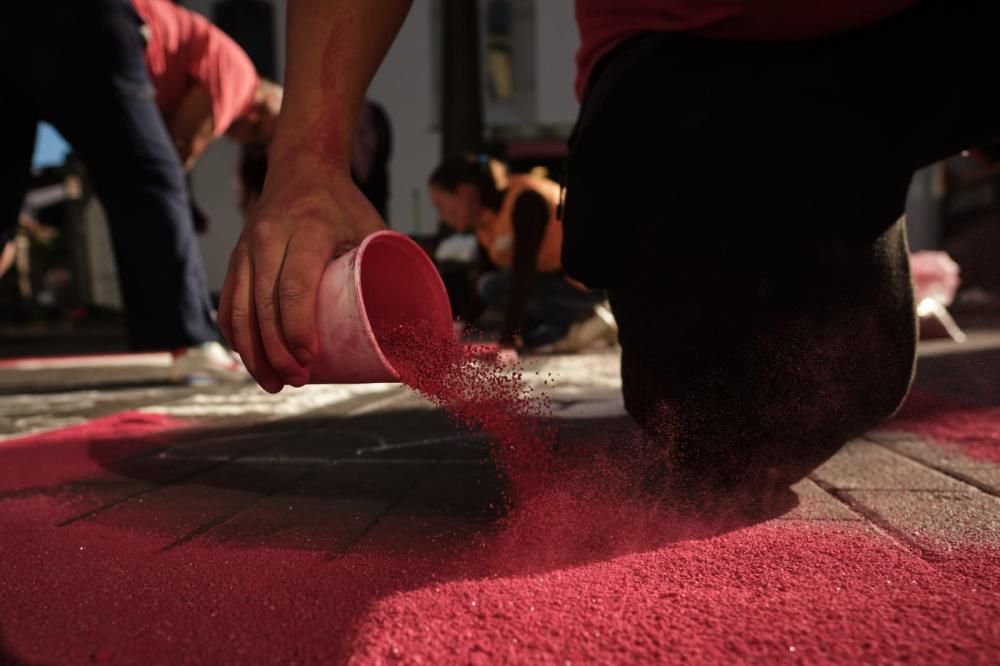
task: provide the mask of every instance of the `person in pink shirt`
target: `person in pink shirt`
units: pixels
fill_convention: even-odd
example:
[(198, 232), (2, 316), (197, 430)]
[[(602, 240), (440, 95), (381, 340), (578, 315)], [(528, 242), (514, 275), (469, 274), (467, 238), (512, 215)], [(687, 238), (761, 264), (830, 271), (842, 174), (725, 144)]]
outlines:
[(34, 0), (10, 5), (0, 28), (0, 85), (5, 91), (0, 122), (12, 136), (0, 164), (0, 248), (13, 236), (28, 181), (36, 129), (41, 120), (54, 125), (86, 166), (88, 178), (105, 209), (111, 233), (129, 342), (135, 350), (170, 350), (175, 356), (174, 371), (178, 378), (203, 375), (241, 379), (247, 374), (221, 344), (193, 226), (183, 167), (190, 166), (211, 139), (225, 132), (241, 140), (268, 140), (281, 94), (259, 81), (248, 58), (234, 43), (204, 19), (166, 2), (115, 0)]
[[(892, 415), (908, 390), (914, 367), (916, 327), (902, 216), (910, 177), (920, 167), (1000, 135), (1000, 86), (995, 85), (995, 28), (1000, 22), (997, 0), (576, 0), (581, 42), (577, 87), (582, 103), (567, 159), (563, 262), (567, 274), (591, 287), (606, 287), (620, 332), (625, 408), (649, 436), (669, 451), (669, 468), (651, 472), (691, 489), (708, 486), (766, 496), (768, 487), (798, 480), (843, 445)], [(220, 305), (220, 325), (259, 383), (269, 391), (306, 383), (317, 346), (314, 322), (316, 288), (326, 261), (384, 225), (349, 179), (350, 139), (365, 89), (408, 12), (410, 1), (297, 0), (288, 6), (287, 108), (276, 128), (267, 181), (254, 217), (234, 250)]]
[(277, 84), (260, 78), (250, 58), (236, 42), (201, 15), (166, 0), (130, 0), (143, 23), (139, 30), (145, 41), (145, 56), (151, 81), (156, 91), (156, 101), (185, 169), (189, 170), (211, 142), (225, 134), (242, 143), (268, 144), (281, 103), (282, 90)]

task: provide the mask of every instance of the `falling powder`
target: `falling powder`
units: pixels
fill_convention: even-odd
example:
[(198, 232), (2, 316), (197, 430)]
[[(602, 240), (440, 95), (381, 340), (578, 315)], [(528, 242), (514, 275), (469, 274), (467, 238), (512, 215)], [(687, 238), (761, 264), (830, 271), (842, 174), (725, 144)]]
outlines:
[(545, 479), (556, 438), (556, 429), (543, 421), (551, 412), (551, 400), (523, 382), (523, 368), (517, 364), (506, 365), (497, 362), (476, 345), (462, 345), (451, 339), (434, 338), (425, 333), (428, 328), (417, 326), (401, 326), (393, 329), (381, 338), (380, 345), (386, 357), (398, 373), (403, 383), (442, 407), (460, 426), (488, 431), (494, 438), (494, 454), (497, 465), (508, 477), (515, 495), (521, 495), (538, 486)]

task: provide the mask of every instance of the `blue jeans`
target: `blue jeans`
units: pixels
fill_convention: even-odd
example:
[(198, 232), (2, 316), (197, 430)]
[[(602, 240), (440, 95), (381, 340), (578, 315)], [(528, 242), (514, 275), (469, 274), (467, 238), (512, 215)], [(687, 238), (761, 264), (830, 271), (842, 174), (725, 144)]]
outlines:
[[(552, 343), (566, 335), (571, 324), (587, 317), (593, 312), (594, 306), (606, 300), (606, 293), (602, 290), (581, 291), (569, 283), (560, 273), (540, 273), (535, 276), (534, 286), (526, 307), (526, 319), (523, 334), (525, 344), (530, 348)], [(488, 305), (500, 308), (507, 306), (511, 285), (511, 272), (505, 269), (487, 272), (479, 278), (478, 289), (480, 297)]]
[(113, 243), (130, 344), (137, 350), (171, 349), (218, 339), (199, 249), (196, 241), (182, 168), (155, 101), (155, 92), (147, 74), (137, 16), (127, 0), (32, 0), (6, 4), (0, 27), (0, 89), (5, 90), (0, 119), (7, 140), (0, 163), (0, 244), (12, 236), (28, 181), (37, 123), (43, 119), (57, 128), (83, 162), (93, 186), (106, 211)]

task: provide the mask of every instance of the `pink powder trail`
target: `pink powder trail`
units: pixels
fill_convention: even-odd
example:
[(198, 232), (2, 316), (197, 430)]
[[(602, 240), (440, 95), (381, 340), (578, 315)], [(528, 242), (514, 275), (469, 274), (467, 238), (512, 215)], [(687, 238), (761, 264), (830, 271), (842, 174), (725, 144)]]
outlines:
[(520, 367), (505, 367), (492, 362), (474, 346), (466, 347), (451, 340), (430, 339), (418, 329), (402, 327), (392, 331), (382, 339), (381, 346), (386, 356), (399, 373), (402, 382), (444, 408), (459, 425), (469, 428), (483, 429), (495, 437), (494, 459), (510, 480), (515, 496), (521, 495), (544, 484), (556, 438), (556, 429), (543, 421), (551, 412), (549, 398), (524, 384)]
[(942, 445), (955, 449), (972, 458), (1000, 464), (1000, 407), (992, 406), (987, 407), (966, 405), (949, 398), (916, 392), (910, 395), (897, 415), (885, 427), (911, 432), (925, 436)]
[[(95, 519), (56, 528), (62, 519), (81, 510), (77, 495), (41, 494), (10, 495), (0, 503), (0, 663), (47, 663), (556, 664), (605, 663), (996, 663), (1000, 657), (1000, 553), (995, 546), (957, 546), (939, 561), (927, 562), (859, 522), (706, 522), (645, 500), (631, 479), (643, 462), (612, 435), (590, 432), (573, 452), (553, 456), (558, 434), (545, 422), (548, 400), (525, 387), (517, 370), (467, 358), (455, 344), (413, 344), (413, 337), (401, 336), (384, 347), (406, 383), (445, 407), (462, 426), (490, 431), (496, 438), (495, 457), (514, 489), (515, 510), (500, 523), (471, 524), (445, 510), (428, 516), (422, 510), (383, 517), (367, 536), (333, 558), (322, 533), (291, 548), (263, 524), (253, 533), (208, 534), (176, 549), (171, 526), (188, 519), (191, 506), (137, 506), (123, 522)], [(125, 450), (153, 445), (121, 424), (109, 421), (96, 431), (80, 428), (36, 436), (28, 446), (7, 446), (5, 483), (16, 490), (22, 473), (43, 481), (47, 462), (41, 451), (67, 453), (67, 462), (54, 461), (55, 481), (91, 469), (75, 452), (86, 449), (96, 432)], [(227, 496), (226, 488), (190, 487), (193, 499), (209, 504)]]

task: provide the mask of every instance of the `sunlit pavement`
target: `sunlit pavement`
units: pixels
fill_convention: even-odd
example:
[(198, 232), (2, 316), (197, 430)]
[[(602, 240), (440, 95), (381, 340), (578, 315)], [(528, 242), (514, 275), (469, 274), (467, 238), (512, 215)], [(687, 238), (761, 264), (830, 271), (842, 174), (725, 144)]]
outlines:
[[(442, 411), (397, 385), (313, 386), (269, 396), (251, 383), (186, 386), (166, 383), (169, 358), (157, 354), (0, 362), (0, 663), (581, 663), (910, 660), (915, 663), (997, 663), (1000, 651), (1000, 334), (971, 330), (967, 343), (925, 343), (911, 402), (898, 419), (855, 441), (793, 488), (796, 497), (762, 520), (697, 531), (654, 509), (619, 501), (594, 472), (591, 487), (554, 487), (524, 508), (509, 506), (485, 435), (457, 428)], [(627, 427), (618, 390), (617, 355), (605, 352), (531, 360), (525, 379), (547, 393), (565, 442), (604, 431), (610, 438)]]

